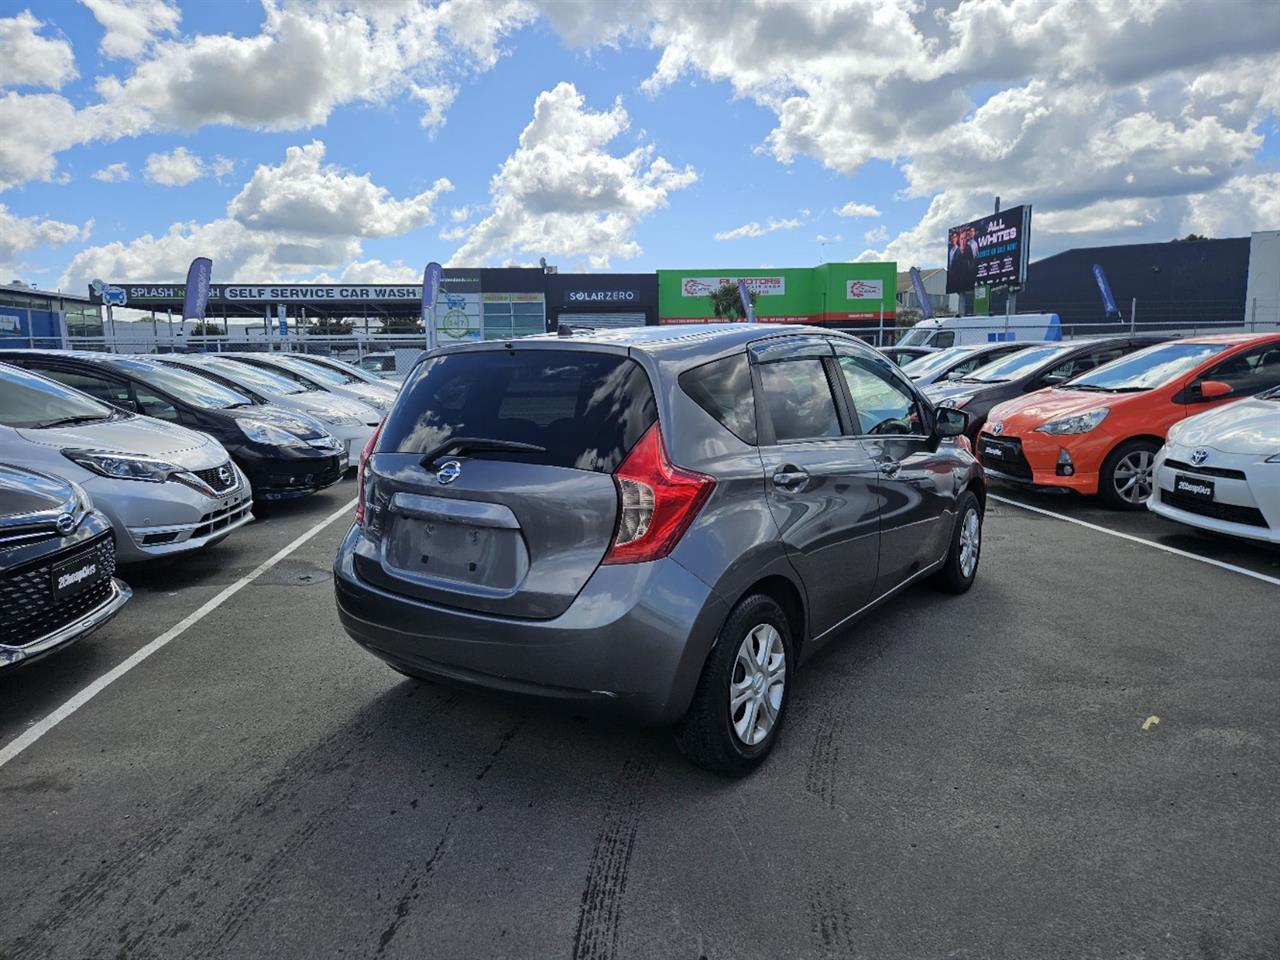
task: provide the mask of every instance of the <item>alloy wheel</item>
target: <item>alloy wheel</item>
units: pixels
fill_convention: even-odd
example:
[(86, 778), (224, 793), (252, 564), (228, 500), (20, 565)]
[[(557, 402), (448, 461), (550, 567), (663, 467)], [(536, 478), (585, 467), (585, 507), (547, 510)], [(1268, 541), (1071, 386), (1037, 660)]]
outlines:
[(1122, 500), (1135, 505), (1145, 503), (1151, 495), (1153, 486), (1153, 467), (1155, 455), (1150, 450), (1134, 450), (1120, 459), (1115, 465), (1112, 483), (1117, 494)]
[(970, 508), (966, 513), (962, 521), (960, 533), (960, 551), (959, 562), (961, 574), (966, 578), (972, 577), (977, 565), (981, 543), (981, 523), (978, 511), (974, 508)]
[(771, 624), (762, 623), (749, 630), (738, 648), (729, 691), (730, 716), (736, 736), (744, 745), (753, 746), (765, 741), (776, 724), (781, 711), (785, 691), (786, 669), (786, 653), (781, 634)]

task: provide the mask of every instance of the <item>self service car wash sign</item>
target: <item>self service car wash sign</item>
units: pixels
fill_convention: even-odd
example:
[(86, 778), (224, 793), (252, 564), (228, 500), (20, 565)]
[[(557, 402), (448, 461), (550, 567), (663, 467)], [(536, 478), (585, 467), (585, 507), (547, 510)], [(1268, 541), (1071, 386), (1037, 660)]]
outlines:
[(740, 283), (757, 298), (753, 307), (757, 322), (790, 323), (816, 323), (849, 326), (865, 325), (894, 319), (896, 300), (896, 263), (830, 263), (811, 268), (695, 269), (658, 270), (660, 323), (695, 323), (716, 321), (709, 296), (725, 284), (736, 287)]

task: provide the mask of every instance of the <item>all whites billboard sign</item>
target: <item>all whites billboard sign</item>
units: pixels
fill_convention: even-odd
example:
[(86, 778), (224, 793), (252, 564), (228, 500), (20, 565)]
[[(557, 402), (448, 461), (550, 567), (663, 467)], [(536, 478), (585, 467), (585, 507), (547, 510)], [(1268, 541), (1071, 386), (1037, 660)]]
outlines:
[(786, 291), (785, 276), (727, 277), (686, 277), (681, 279), (681, 294), (685, 297), (706, 297), (724, 285), (736, 286), (740, 279), (745, 283), (749, 291), (759, 296), (784, 296)]

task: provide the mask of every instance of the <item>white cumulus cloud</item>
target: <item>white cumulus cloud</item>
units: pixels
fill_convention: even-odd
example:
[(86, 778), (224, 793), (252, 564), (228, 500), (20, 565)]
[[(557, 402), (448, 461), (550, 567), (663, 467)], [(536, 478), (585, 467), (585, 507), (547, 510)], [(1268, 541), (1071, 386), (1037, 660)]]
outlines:
[(129, 181), (131, 175), (126, 162), (116, 162), (107, 165), (92, 174), (92, 179), (107, 183)]
[(14, 259), (29, 250), (40, 246), (64, 244), (87, 237), (92, 222), (80, 227), (73, 224), (33, 216), (25, 217), (10, 212), (5, 204), (0, 204), (0, 270), (8, 272), (15, 269)]
[(131, 59), (138, 59), (160, 35), (170, 35), (176, 33), (182, 14), (175, 4), (165, 0), (79, 0), (88, 8), (105, 32), (100, 44), (100, 50), (107, 57)]
[(147, 156), (143, 175), (151, 182), (166, 186), (183, 186), (207, 176), (221, 178), (234, 170), (234, 161), (220, 155), (210, 160), (206, 160), (181, 145), (168, 153), (154, 153)]
[(606, 111), (592, 111), (574, 85), (564, 82), (536, 97), (533, 119), (521, 133), (517, 149), (506, 159), (490, 183), (490, 213), (467, 232), (465, 240), (450, 260), (454, 263), (477, 264), (510, 262), (518, 258), (535, 259), (539, 256), (586, 256), (594, 267), (605, 268), (613, 257), (628, 259), (641, 253), (632, 231), (641, 220), (667, 204), (669, 195), (692, 184), (698, 178), (692, 167), (677, 168), (647, 143), (617, 155), (607, 149), (629, 126), (629, 117), (619, 99)]
[(72, 47), (65, 39), (40, 35), (47, 26), (27, 9), (12, 17), (0, 19), (0, 87), (31, 86), (57, 89), (77, 75)]
[(714, 233), (714, 239), (720, 241), (760, 237), (781, 230), (792, 230), (802, 225), (803, 221), (799, 219), (775, 219), (771, 218), (763, 225), (756, 221), (752, 221), (730, 230)]
[(834, 208), (834, 212), (841, 217), (852, 218), (879, 218), (882, 214), (874, 205), (849, 201), (840, 207)]

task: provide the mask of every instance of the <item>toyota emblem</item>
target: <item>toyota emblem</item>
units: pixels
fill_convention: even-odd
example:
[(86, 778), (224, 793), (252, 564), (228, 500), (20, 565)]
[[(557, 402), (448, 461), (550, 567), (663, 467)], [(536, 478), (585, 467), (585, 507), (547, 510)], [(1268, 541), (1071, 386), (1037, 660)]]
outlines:
[(1201, 448), (1193, 451), (1190, 458), (1191, 464), (1198, 466), (1202, 464), (1208, 459), (1209, 453), (1206, 449)]
[(456, 460), (447, 460), (439, 469), (436, 474), (436, 478), (439, 483), (443, 485), (450, 484), (460, 477), (461, 473), (461, 464)]
[(997, 421), (991, 425), (991, 432), (995, 435), (1001, 435), (1004, 429), (1004, 425), (1002, 421)]
[(65, 536), (73, 533), (77, 525), (75, 518), (70, 514), (63, 513), (56, 519), (56, 526), (58, 533)]

